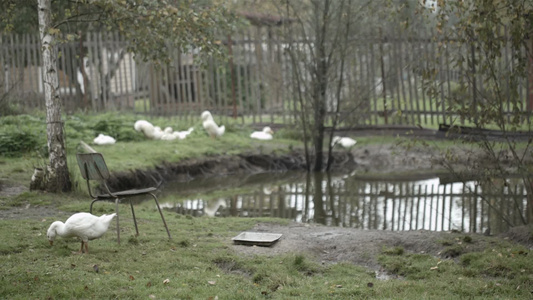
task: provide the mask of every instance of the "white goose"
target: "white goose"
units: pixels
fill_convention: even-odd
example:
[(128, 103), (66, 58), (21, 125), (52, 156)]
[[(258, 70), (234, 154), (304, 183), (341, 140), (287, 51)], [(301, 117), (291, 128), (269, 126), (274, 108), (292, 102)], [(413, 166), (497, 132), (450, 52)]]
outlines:
[(351, 138), (347, 137), (343, 137), (335, 136), (332, 140), (332, 146), (334, 146), (338, 144), (345, 148), (350, 148), (354, 146), (357, 142), (357, 141)]
[(213, 119), (212, 115), (209, 111), (205, 111), (201, 114), (201, 118), (203, 122), (203, 126), (204, 128), (211, 138), (215, 138), (219, 137), (223, 135), (225, 131), (225, 126), (223, 125), (219, 127)]
[(172, 133), (179, 139), (182, 140), (186, 138), (187, 136), (191, 134), (194, 129), (195, 128), (191, 127), (188, 130), (184, 131), (176, 131)]
[(99, 137), (94, 138), (93, 143), (99, 145), (108, 145), (115, 144), (116, 142), (116, 141), (113, 137), (105, 135), (101, 133), (97, 136)]
[(252, 139), (267, 140), (272, 140), (274, 132), (272, 131), (270, 127), (266, 126), (268, 127), (264, 127), (262, 131), (257, 131), (253, 132), (250, 136)]
[(145, 120), (139, 120), (135, 122), (134, 127), (135, 130), (141, 132), (145, 135), (146, 138), (151, 139), (155, 139), (155, 127), (149, 122)]
[(68, 218), (65, 223), (58, 221), (53, 222), (46, 233), (51, 246), (57, 235), (58, 235), (64, 238), (73, 237), (77, 237), (81, 239), (81, 248), (79, 253), (83, 253), (83, 249), (85, 244), (85, 253), (88, 253), (88, 241), (99, 238), (106, 232), (112, 220), (116, 215), (116, 212), (109, 215), (105, 214), (99, 217), (91, 214), (82, 212), (83, 213), (77, 213)]

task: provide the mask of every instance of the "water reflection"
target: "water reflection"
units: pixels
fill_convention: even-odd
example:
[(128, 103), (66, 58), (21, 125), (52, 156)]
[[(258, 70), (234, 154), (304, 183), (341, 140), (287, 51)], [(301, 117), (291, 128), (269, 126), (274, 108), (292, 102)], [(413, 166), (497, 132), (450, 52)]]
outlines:
[(165, 208), (181, 214), (216, 216), (263, 217), (287, 218), (298, 222), (313, 223), (335, 226), (396, 231), (421, 229), (435, 231), (458, 230), (468, 232), (487, 232), (496, 233), (504, 231), (510, 227), (527, 223), (526, 212), (528, 208), (525, 188), (518, 182), (509, 181), (505, 187), (495, 191), (492, 185), (473, 182), (440, 184), (438, 177), (421, 180), (370, 180), (352, 176), (335, 176), (323, 173), (308, 174), (304, 173), (287, 172), (278, 174), (265, 174), (242, 177), (236, 176), (195, 180), (185, 183), (174, 183), (166, 186), (163, 192), (162, 201)]

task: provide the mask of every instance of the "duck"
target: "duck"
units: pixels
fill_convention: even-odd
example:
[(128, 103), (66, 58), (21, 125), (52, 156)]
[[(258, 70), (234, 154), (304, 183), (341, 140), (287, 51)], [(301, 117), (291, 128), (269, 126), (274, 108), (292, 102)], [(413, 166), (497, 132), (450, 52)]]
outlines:
[(101, 133), (93, 140), (94, 144), (101, 145), (108, 145), (115, 144), (116, 142), (116, 140), (112, 137)]
[(224, 134), (225, 130), (225, 126), (223, 125), (219, 127), (213, 119), (212, 115), (209, 111), (205, 111), (201, 113), (201, 118), (203, 122), (203, 127), (209, 135), (212, 138), (216, 138), (220, 137)]
[(332, 140), (332, 144), (333, 148), (335, 145), (340, 145), (345, 148), (350, 148), (354, 146), (357, 142), (357, 141), (351, 138), (347, 137), (343, 137), (335, 136)]
[(188, 130), (184, 131), (176, 131), (172, 133), (179, 139), (182, 140), (186, 138), (187, 136), (191, 134), (194, 129), (195, 128), (191, 127)]
[(169, 132), (165, 129), (163, 134), (160, 139), (169, 141), (177, 139), (182, 140), (186, 138), (194, 129), (192, 127), (185, 131), (177, 131)]
[(155, 129), (154, 125), (149, 122), (145, 120), (139, 120), (135, 122), (134, 127), (135, 130), (144, 134), (146, 138), (151, 139), (155, 139)]
[(99, 217), (85, 212), (82, 212), (71, 215), (64, 223), (60, 221), (56, 221), (51, 224), (47, 232), (47, 237), (51, 246), (58, 235), (64, 238), (77, 237), (81, 240), (81, 247), (78, 253), (82, 254), (85, 246), (85, 253), (89, 253), (88, 245), (88, 241), (99, 238), (104, 235), (113, 219), (116, 215), (116, 213), (108, 214), (110, 215), (105, 214)]
[(253, 132), (250, 136), (252, 139), (267, 140), (271, 140), (273, 139), (273, 135), (274, 133), (271, 128), (267, 126), (268, 127), (264, 127), (262, 131), (257, 131)]

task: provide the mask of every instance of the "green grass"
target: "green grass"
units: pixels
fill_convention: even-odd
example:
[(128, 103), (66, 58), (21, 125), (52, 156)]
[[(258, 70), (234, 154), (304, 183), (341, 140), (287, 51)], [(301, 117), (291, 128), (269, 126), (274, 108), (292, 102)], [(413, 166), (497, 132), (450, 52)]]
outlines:
[[(424, 254), (414, 254), (397, 247), (384, 250), (378, 259), (387, 271), (403, 276), (394, 280), (377, 280), (371, 270), (345, 262), (325, 266), (306, 254), (297, 253), (269, 256), (242, 256), (232, 250), (231, 238), (260, 221), (286, 223), (280, 219), (187, 217), (168, 212), (164, 213), (172, 235), (169, 241), (156, 209), (151, 203), (139, 204), (136, 209), (140, 235), (136, 238), (130, 211), (126, 205), (120, 205), (121, 245), (116, 244), (115, 222), (111, 224), (109, 231), (100, 239), (89, 242), (89, 254), (78, 255), (71, 252), (79, 250), (80, 244), (76, 239), (57, 239), (53, 246), (49, 246), (45, 233), (52, 220), (67, 218), (70, 213), (87, 208), (87, 202), (74, 199), (62, 199), (58, 205), (65, 213), (59, 212), (56, 217), (42, 219), (0, 220), (0, 232), (3, 238), (0, 248), (0, 262), (2, 266), (2, 283), (0, 289), (0, 298), (9, 299), (48, 298), (60, 299), (85, 298), (180, 299), (312, 299), (344, 299), (385, 298), (404, 299), (497, 298), (530, 299), (533, 283), (533, 263), (524, 247), (493, 239), (492, 248), (482, 252), (470, 252), (453, 259), (443, 259)], [(98, 204), (98, 214), (113, 212), (113, 204)]]
[[(169, 241), (157, 211), (152, 202), (141, 203), (135, 207), (141, 236), (136, 237), (130, 210), (127, 205), (120, 204), (121, 245), (117, 245), (114, 221), (105, 237), (89, 243), (90, 254), (81, 255), (70, 254), (81, 246), (76, 239), (58, 239), (51, 248), (46, 239), (46, 230), (53, 220), (65, 220), (72, 212), (87, 211), (89, 202), (86, 192), (80, 187), (76, 192), (62, 194), (28, 192), (12, 197), (0, 197), (0, 208), (5, 209), (27, 206), (57, 209), (57, 214), (49, 218), (36, 217), (17, 220), (0, 220), (0, 263), (2, 267), (0, 289), (0, 299), (52, 298), (56, 299), (95, 298), (216, 299), (342, 299), (424, 299), (479, 298), (530, 299), (533, 288), (533, 262), (527, 248), (489, 237), (490, 249), (481, 252), (468, 250), (472, 237), (441, 242), (443, 251), (450, 259), (408, 252), (401, 247), (385, 248), (379, 258), (381, 265), (390, 272), (402, 276), (399, 280), (377, 281), (373, 271), (347, 262), (325, 266), (306, 254), (297, 253), (269, 256), (242, 256), (233, 251), (230, 238), (260, 222), (286, 223), (282, 219), (235, 218), (215, 218), (182, 216), (168, 211), (164, 213), (173, 238)], [(97, 116), (71, 116), (66, 120), (68, 161), (73, 179), (82, 186), (74, 156), (80, 140), (90, 141), (98, 133), (94, 128), (101, 120), (109, 120), (108, 127), (131, 139), (112, 146), (94, 146), (95, 150), (103, 152), (111, 171), (151, 168), (164, 162), (178, 162), (186, 159), (222, 154), (232, 155), (250, 151), (287, 151), (293, 147), (299, 147), (299, 142), (292, 139), (294, 129), (285, 129), (277, 133), (274, 143), (249, 141), (250, 127), (228, 122), (228, 132), (222, 139), (212, 140), (202, 132), (199, 121), (185, 121), (166, 118), (145, 118), (156, 125), (184, 129), (193, 125), (196, 131), (185, 141), (148, 141), (134, 136), (133, 123), (138, 116), (106, 114)], [(44, 165), (46, 159), (30, 151), (15, 157), (0, 157), (0, 180), (27, 186), (34, 167)], [(357, 145), (397, 143), (400, 139), (386, 137), (360, 137)], [(95, 214), (114, 212), (113, 204), (99, 203), (95, 208)], [(453, 141), (434, 144), (445, 149), (451, 145)]]

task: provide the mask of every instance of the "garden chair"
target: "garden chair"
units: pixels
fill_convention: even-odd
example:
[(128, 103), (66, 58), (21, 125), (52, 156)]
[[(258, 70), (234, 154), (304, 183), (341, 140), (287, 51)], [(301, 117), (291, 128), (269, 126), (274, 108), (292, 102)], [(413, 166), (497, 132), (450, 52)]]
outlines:
[[(171, 240), (171, 236), (157, 199), (154, 193), (159, 187), (151, 187), (140, 189), (132, 189), (128, 190), (111, 192), (105, 181), (111, 176), (101, 153), (88, 153), (84, 154), (78, 153), (76, 155), (78, 164), (83, 178), (86, 180), (89, 193), (93, 200), (90, 206), (90, 213), (92, 213), (93, 204), (98, 201), (105, 201), (114, 200), (115, 204), (117, 229), (117, 236), (118, 244), (120, 244), (119, 212), (118, 205), (122, 199), (127, 199), (129, 200), (137, 236), (139, 235), (133, 204), (129, 198), (142, 195), (151, 195), (155, 201), (169, 238)], [(104, 194), (93, 194), (90, 185), (90, 180), (97, 180), (102, 183), (104, 190)]]

